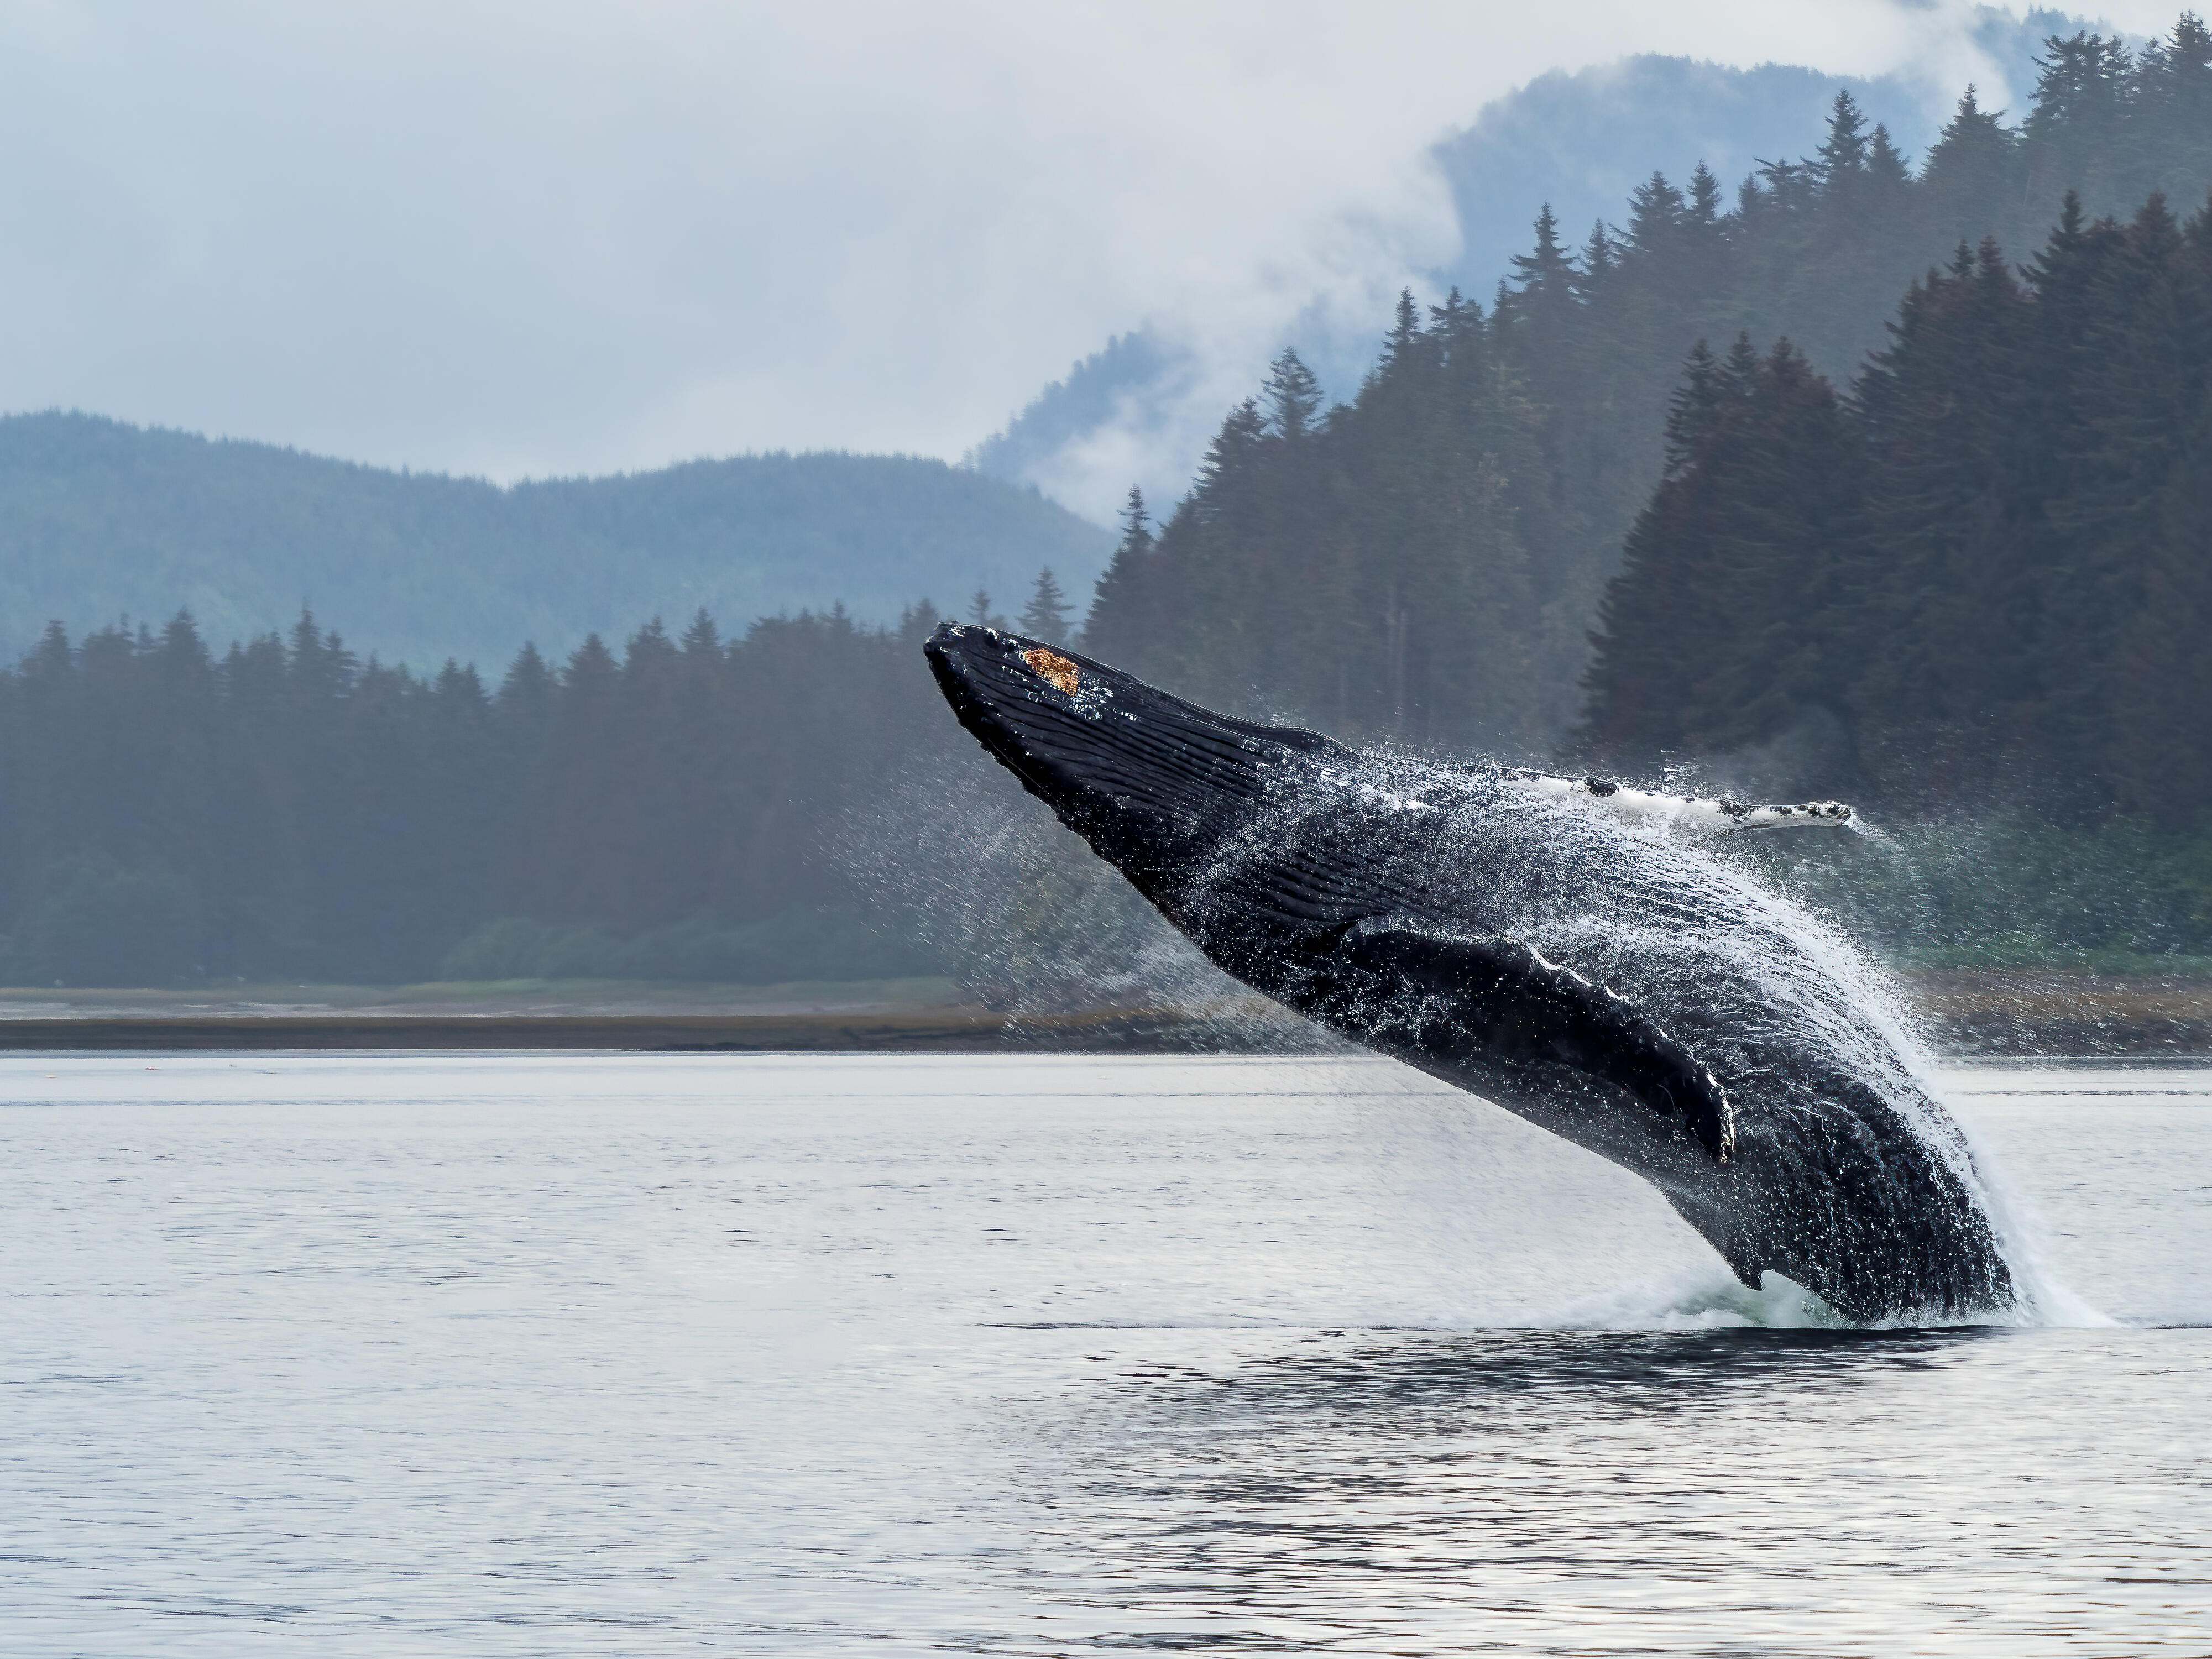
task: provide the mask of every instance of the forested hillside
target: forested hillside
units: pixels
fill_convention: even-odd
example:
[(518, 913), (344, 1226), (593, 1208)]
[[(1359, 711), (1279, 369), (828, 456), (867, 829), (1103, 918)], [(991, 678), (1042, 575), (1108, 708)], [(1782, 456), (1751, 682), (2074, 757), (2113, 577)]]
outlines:
[(1349, 405), (1321, 410), (1304, 365), (1286, 353), (1263, 396), (1231, 412), (1194, 489), (1158, 532), (1134, 522), (1100, 587), (1090, 637), (1098, 653), (1219, 702), (1313, 717), (1346, 732), (1431, 745), (1558, 746), (1578, 717), (1588, 635), (1626, 533), (1662, 475), (1666, 412), (1685, 356), (1699, 339), (1790, 337), (1812, 372), (1848, 372), (1885, 340), (1885, 325), (1912, 277), (1992, 236), (2010, 246), (2039, 246), (2070, 190), (2090, 215), (2135, 210), (2154, 191), (2194, 209), (2212, 190), (2212, 34), (2188, 16), (2141, 54), (2092, 33), (2049, 41), (2035, 105), (2014, 128), (1967, 94), (1918, 171), (1840, 94), (1817, 154), (1764, 167), (1733, 194), (1704, 167), (1680, 185), (1656, 173), (1632, 195), (1624, 226), (1601, 226), (1573, 250), (1547, 210), (1533, 246), (1487, 309), (1456, 295), (1426, 311), (1405, 300), (1377, 365)]
[(1693, 354), (1668, 421), (1667, 475), (1629, 536), (1624, 568), (1605, 600), (1585, 736), (1593, 753), (1620, 762), (1711, 757), (1777, 740), (1810, 720), (1839, 724), (1848, 740), (1829, 763), (1852, 786), (1890, 803), (1990, 805), (2007, 799), (2070, 817), (2120, 813), (2183, 825), (2212, 812), (2212, 206), (2181, 226), (2156, 195), (2125, 225), (2069, 210), (2022, 276), (1990, 241), (1911, 289), (1888, 347), (1843, 398), (1789, 344)]
[[(1645, 54), (1573, 72), (1552, 71), (1483, 106), (1467, 126), (1438, 140), (1430, 158), (1449, 196), (1460, 240), (1455, 258), (1418, 275), (1425, 288), (1486, 295), (1522, 246), (1534, 204), (1547, 200), (1572, 240), (1597, 219), (1615, 217), (1627, 192), (1656, 169), (1685, 179), (1701, 157), (1723, 182), (1737, 180), (1769, 159), (1809, 153), (1819, 144), (1834, 94), (1848, 90), (1871, 120), (1887, 123), (1898, 145), (1917, 156), (1934, 144), (1946, 101), (1911, 71), (1870, 78), (1840, 77), (1796, 65), (1766, 64), (1744, 69), (1683, 58)], [(1099, 457), (1142, 448), (1172, 453), (1188, 421), (1200, 364), (1186, 325), (1170, 316), (1112, 340), (1042, 391), (1000, 431), (972, 451), (971, 463), (994, 476), (1055, 489), (1090, 473)], [(2079, 33), (2087, 25), (2059, 10), (2033, 9), (2023, 16), (1984, 6), (1972, 12), (1966, 35), (2011, 88), (2036, 84), (2036, 56), (2049, 36)], [(1294, 343), (1326, 385), (1349, 392), (1373, 360), (1371, 331), (1316, 335), (1309, 313)], [(1185, 479), (1178, 473), (1155, 481), (1170, 501)], [(1985, 87), (1984, 102), (1999, 107), (2008, 100)]]
[[(1842, 77), (1796, 65), (1769, 64), (1742, 69), (1684, 58), (1641, 55), (1618, 63), (1545, 75), (1486, 106), (1467, 127), (1437, 143), (1434, 157), (1451, 191), (1462, 241), (1458, 258), (1432, 275), (1436, 283), (1486, 293), (1524, 246), (1531, 200), (1547, 200), (1577, 240), (1594, 221), (1614, 218), (1628, 192), (1656, 170), (1682, 179), (1702, 161), (1719, 177), (1733, 183), (1773, 159), (1810, 153), (1820, 144), (1835, 94), (1849, 91), (1870, 123), (1885, 125), (1900, 148), (1918, 157), (1932, 148), (1956, 87), (1934, 88), (1917, 70), (1873, 77)], [(2094, 25), (2057, 9), (2031, 10), (2025, 17), (1979, 7), (1967, 34), (2008, 88), (2032, 88), (2039, 78), (2036, 58), (2051, 36), (2069, 37)], [(2008, 94), (1984, 85), (1982, 101), (2002, 108)]]
[(226, 641), (284, 626), (309, 604), (392, 661), (502, 660), (525, 639), (564, 653), (590, 632), (626, 629), (650, 614), (684, 617), (702, 605), (738, 619), (842, 603), (860, 617), (887, 623), (924, 596), (1024, 592), (1043, 565), (1085, 586), (1103, 564), (1111, 538), (1030, 491), (922, 458), (835, 454), (771, 455), (697, 461), (649, 473), (497, 486), (478, 480), (387, 471), (258, 444), (208, 440), (80, 416), (51, 414), (0, 418), (0, 653), (10, 658), (30, 647), (51, 618), (87, 625), (122, 617), (162, 619), (187, 606), (212, 639)]
[(364, 664), (310, 618), (213, 657), (186, 620), (157, 632), (104, 629), (75, 644), (54, 627), (0, 691), (0, 983), (153, 984), (220, 977), (390, 981), (429, 977), (614, 976), (763, 981), (933, 970), (917, 945), (869, 929), (828, 846), (842, 817), (961, 737), (927, 691), (918, 646), (936, 616), (919, 610), (890, 630), (815, 615), (761, 622), (726, 643), (702, 616), (676, 639), (649, 625), (615, 654), (594, 635), (559, 664), (526, 648), (495, 687), (459, 667), (428, 678)]

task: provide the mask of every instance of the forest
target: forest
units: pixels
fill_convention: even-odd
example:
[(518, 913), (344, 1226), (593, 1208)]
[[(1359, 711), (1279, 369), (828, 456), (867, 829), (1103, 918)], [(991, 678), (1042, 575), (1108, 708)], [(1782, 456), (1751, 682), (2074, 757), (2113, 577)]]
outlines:
[(1306, 366), (1286, 352), (1261, 393), (1228, 414), (1190, 493), (1156, 526), (1134, 508), (1089, 624), (1096, 652), (1207, 698), (1322, 722), (1351, 736), (1428, 746), (1491, 746), (1531, 757), (1559, 751), (1581, 721), (1592, 628), (1627, 534), (1665, 471), (1668, 414), (1685, 361), (1698, 342), (1789, 340), (1813, 370), (1844, 378), (1885, 344), (1907, 287), (1989, 241), (2024, 254), (2043, 246), (2072, 191), (2085, 218), (2130, 217), (2156, 192), (2185, 216), (2212, 195), (2212, 33), (2190, 14), (2142, 52), (2094, 33), (2049, 40), (2033, 109), (2014, 127), (1968, 93), (1917, 170), (1840, 94), (1817, 155), (1766, 165), (1734, 191), (1703, 167), (1681, 185), (1655, 174), (1633, 193), (1623, 226), (1601, 223), (1573, 250), (1547, 209), (1532, 246), (1487, 307), (1455, 293), (1426, 307), (1405, 296), (1376, 365), (1348, 404), (1318, 410)]
[[(1786, 876), (1891, 950), (2041, 960), (2212, 953), (2212, 691), (2203, 642), (2212, 618), (2212, 35), (2188, 15), (2145, 51), (2089, 34), (2049, 41), (2034, 106), (2014, 126), (1968, 95), (1917, 169), (1841, 95), (1816, 156), (1766, 165), (1734, 194), (1702, 167), (1681, 187), (1656, 175), (1572, 252), (1547, 212), (1498, 295), (1401, 300), (1375, 367), (1351, 402), (1331, 406), (1294, 352), (1225, 420), (1189, 493), (1157, 523), (1135, 492), (1086, 616), (1046, 571), (1015, 621), (1218, 705), (1436, 755), (1497, 754), (1862, 798), (1910, 856), (1853, 850)], [(932, 972), (947, 961), (856, 859), (852, 826), (916, 781), (957, 780), (978, 763), (931, 692), (916, 647), (938, 613), (923, 603), (885, 627), (834, 610), (759, 619), (725, 639), (702, 611), (679, 635), (650, 622), (614, 649), (598, 634), (553, 660), (526, 647), (492, 684), (458, 662), (426, 675), (360, 657), (313, 616), (216, 650), (190, 617), (70, 636), (57, 622), (0, 688), (0, 983), (609, 976), (750, 981)], [(962, 614), (1000, 614), (980, 591)]]
[[(1842, 76), (1771, 61), (1745, 67), (1687, 57), (1642, 54), (1572, 71), (1552, 70), (1482, 106), (1469, 124), (1437, 139), (1427, 158), (1449, 194), (1459, 246), (1437, 249), (1439, 263), (1416, 276), (1416, 289), (1436, 297), (1452, 287), (1485, 295), (1524, 246), (1531, 210), (1548, 200), (1559, 224), (1579, 229), (1619, 214), (1620, 203), (1656, 170), (1686, 180), (1701, 157), (1723, 181), (1738, 180), (1771, 158), (1812, 153), (1820, 143), (1837, 91), (1848, 90), (1869, 122), (1886, 122), (1897, 145), (1918, 156), (1933, 146), (1943, 120), (1918, 64), (1872, 77)], [(1083, 358), (969, 454), (977, 469), (1016, 482), (1083, 492), (1084, 502), (1104, 502), (1112, 475), (1100, 470), (1107, 454), (1182, 452), (1192, 418), (1206, 418), (1197, 387), (1207, 354), (1204, 342), (1170, 313)], [(1997, 84), (2032, 88), (2050, 35), (2072, 36), (2082, 26), (2055, 9), (2013, 12), (1976, 4), (1966, 35)], [(1293, 344), (1330, 388), (1354, 388), (1373, 361), (1372, 329), (1351, 307), (1307, 307), (1277, 344)], [(1175, 498), (1188, 476), (1154, 464), (1133, 479), (1164, 501)]]
[(840, 613), (763, 621), (726, 642), (703, 614), (676, 638), (653, 623), (615, 653), (594, 636), (557, 665), (526, 647), (494, 687), (458, 665), (427, 678), (360, 659), (312, 618), (212, 656), (187, 617), (156, 630), (106, 628), (73, 644), (57, 625), (0, 689), (0, 983), (163, 983), (209, 979), (392, 981), (427, 978), (625, 977), (750, 981), (934, 971), (917, 945), (873, 933), (854, 914), (854, 893), (825, 851), (823, 830), (958, 732), (923, 698), (919, 642), (938, 619), (923, 609), (894, 629), (866, 628)]
[(1627, 766), (1725, 755), (1778, 739), (1809, 720), (1839, 728), (1844, 742), (1826, 763), (1839, 781), (1896, 807), (2013, 799), (2054, 819), (2126, 816), (2187, 824), (2212, 813), (2212, 208), (2179, 225), (2156, 195), (2128, 222), (2087, 222), (2069, 198), (2058, 228), (2021, 276), (1989, 240), (1911, 289), (1887, 349), (1841, 394), (1785, 340), (1762, 354), (1742, 335), (1723, 356), (1693, 351), (1669, 416), (1665, 477), (1627, 538), (1624, 566), (1604, 599), (1583, 738), (1594, 759)]

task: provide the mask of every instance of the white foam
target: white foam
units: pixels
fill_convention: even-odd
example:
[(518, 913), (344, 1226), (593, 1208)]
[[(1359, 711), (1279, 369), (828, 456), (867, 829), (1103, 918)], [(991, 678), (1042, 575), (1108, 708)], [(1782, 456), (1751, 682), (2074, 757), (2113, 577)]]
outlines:
[(1521, 769), (1502, 769), (1500, 779), (1514, 790), (1598, 811), (1625, 823), (1688, 838), (1725, 836), (1758, 830), (1850, 827), (1856, 820), (1851, 807), (1834, 800), (1750, 806), (1723, 798), (1659, 793), (1591, 778), (1574, 779)]

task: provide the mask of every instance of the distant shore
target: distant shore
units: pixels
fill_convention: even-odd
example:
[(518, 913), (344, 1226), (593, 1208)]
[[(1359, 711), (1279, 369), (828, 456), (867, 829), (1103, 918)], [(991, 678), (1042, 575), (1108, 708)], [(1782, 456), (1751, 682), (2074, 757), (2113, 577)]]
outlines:
[(2058, 969), (1945, 969), (1900, 975), (1921, 1014), (1924, 1035), (1945, 1054), (2017, 1056), (2044, 1054), (2142, 1056), (2212, 1054), (2212, 979), (2197, 974), (2124, 976)]
[[(369, 988), (289, 986), (167, 990), (0, 990), (0, 1051), (93, 1053), (377, 1049), (631, 1050), (671, 1052), (1156, 1052), (1273, 1053), (1335, 1048), (1334, 1041), (1256, 998), (1205, 1008), (1131, 1007), (1008, 1014), (962, 1000), (948, 980), (918, 979), (757, 987), (572, 981)], [(2191, 1056), (2212, 1054), (2212, 979), (2195, 975), (2122, 976), (2051, 969), (1946, 969), (1904, 974), (1929, 1041), (1942, 1053), (1960, 1056)]]

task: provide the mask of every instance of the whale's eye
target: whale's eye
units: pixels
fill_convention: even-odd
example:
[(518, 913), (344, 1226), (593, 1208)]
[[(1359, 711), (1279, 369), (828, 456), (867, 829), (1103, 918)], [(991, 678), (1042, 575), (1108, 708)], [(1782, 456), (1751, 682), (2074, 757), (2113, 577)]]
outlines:
[(1024, 661), (1037, 675), (1065, 694), (1073, 695), (1078, 689), (1079, 678), (1076, 665), (1067, 658), (1047, 648), (1037, 647), (1027, 650), (1023, 654)]

